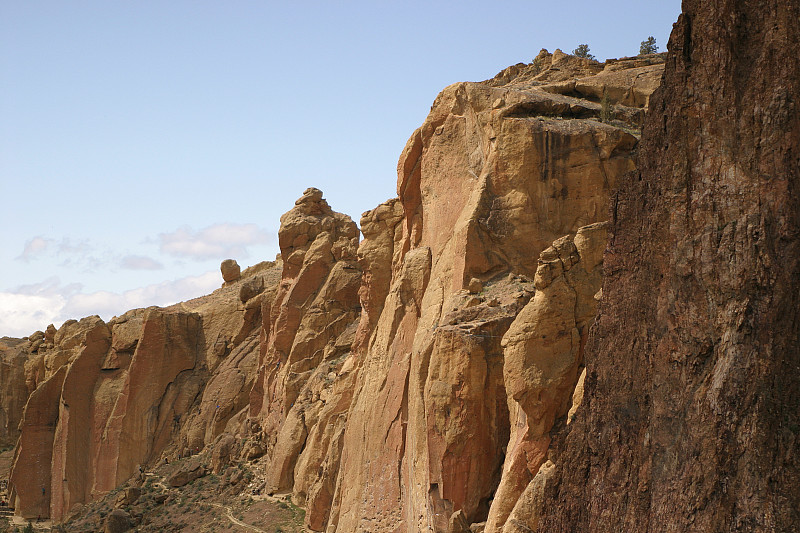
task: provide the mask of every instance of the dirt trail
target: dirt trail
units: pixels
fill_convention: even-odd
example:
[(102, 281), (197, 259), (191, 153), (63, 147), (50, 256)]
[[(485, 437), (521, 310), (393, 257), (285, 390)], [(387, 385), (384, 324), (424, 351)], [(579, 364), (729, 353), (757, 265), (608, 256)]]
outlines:
[[(50, 531), (53, 525), (52, 521), (48, 520), (43, 520), (39, 521), (31, 520), (30, 522), (34, 530), (39, 530)], [(10, 521), (11, 525), (17, 526), (21, 529), (28, 525), (29, 520), (23, 518), (18, 516), (10, 516)]]
[[(210, 502), (205, 502), (209, 505), (226, 511), (226, 515), (229, 521), (241, 527), (249, 529), (258, 533), (271, 533), (257, 527), (239, 520), (233, 516), (233, 511), (231, 506)], [(162, 490), (162, 493), (168, 492), (172, 489), (166, 485), (164, 477), (151, 472), (146, 472), (144, 476), (157, 478), (157, 480), (151, 484), (158, 487)], [(284, 502), (285, 500), (268, 495), (255, 495), (253, 499), (270, 501), (275, 503)]]
[(235, 518), (232, 513), (232, 507), (220, 504), (208, 502), (209, 505), (226, 510), (226, 515), (230, 522), (245, 528), (250, 529), (259, 533), (270, 533), (252, 525), (245, 523)]

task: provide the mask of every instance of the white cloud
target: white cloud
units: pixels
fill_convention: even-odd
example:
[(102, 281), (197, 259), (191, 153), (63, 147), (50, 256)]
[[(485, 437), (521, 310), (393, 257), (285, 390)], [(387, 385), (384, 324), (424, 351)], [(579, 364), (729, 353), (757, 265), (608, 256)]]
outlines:
[(48, 278), (41, 282), (35, 284), (21, 285), (9, 292), (13, 294), (17, 294), (35, 296), (62, 296), (67, 297), (81, 290), (82, 285), (78, 283), (73, 283), (68, 285), (62, 286), (58, 277), (53, 276)]
[(147, 286), (118, 293), (100, 291), (88, 294), (79, 293), (71, 297), (65, 306), (64, 312), (70, 317), (78, 318), (96, 313), (105, 319), (109, 319), (115, 315), (119, 315), (130, 309), (146, 307), (155, 305), (166, 306), (207, 294), (218, 288), (222, 282), (220, 273), (216, 271), (211, 271), (201, 275), (188, 277)]
[(219, 287), (222, 281), (219, 271), (210, 271), (200, 275), (187, 277), (117, 293), (106, 291), (87, 293), (80, 292), (81, 286), (77, 284), (61, 286), (57, 278), (51, 278), (39, 284), (22, 286), (10, 291), (0, 292), (0, 336), (26, 336), (37, 330), (43, 330), (48, 324), (53, 323), (57, 326), (70, 318), (78, 319), (91, 315), (98, 315), (107, 320), (128, 310), (155, 305), (166, 306), (207, 294)]
[(199, 259), (209, 259), (242, 258), (248, 256), (247, 247), (254, 245), (272, 243), (273, 237), (270, 233), (254, 224), (236, 224), (224, 223), (210, 226), (197, 231), (185, 226), (171, 233), (163, 233), (159, 235), (160, 245), (160, 251), (169, 255)]
[(57, 295), (31, 295), (0, 292), (0, 336), (9, 336), (20, 337), (29, 335), (35, 331), (45, 329), (48, 324), (52, 323), (59, 325), (64, 320), (58, 321), (66, 301), (64, 297)]
[(120, 261), (120, 266), (125, 269), (134, 270), (159, 270), (164, 268), (163, 264), (149, 257), (136, 255), (130, 255), (123, 257)]
[(48, 250), (54, 242), (53, 239), (45, 238), (41, 236), (35, 236), (26, 242), (22, 254), (16, 258), (23, 261), (29, 262), (42, 254)]

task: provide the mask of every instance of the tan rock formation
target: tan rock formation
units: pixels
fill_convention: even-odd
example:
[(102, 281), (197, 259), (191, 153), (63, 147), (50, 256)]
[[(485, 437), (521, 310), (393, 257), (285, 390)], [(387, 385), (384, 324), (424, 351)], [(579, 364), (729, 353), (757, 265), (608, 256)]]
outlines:
[(34, 518), (42, 516), (49, 516), (51, 495), (50, 490), (52, 483), (52, 447), (57, 424), (60, 405), (60, 393), (67, 369), (62, 367), (33, 392), (28, 399), (20, 426), (21, 434), (15, 450), (15, 456), (9, 480), (9, 497), (14, 503), (16, 514), (25, 518)]
[[(586, 330), (595, 313), (605, 237), (604, 225), (611, 188), (633, 165), (634, 131), (660, 70), (659, 57), (605, 64), (543, 51), (532, 64), (510, 67), (488, 82), (454, 84), (440, 93), (427, 119), (406, 144), (398, 165), (398, 196), (361, 216), (363, 242), (352, 219), (331, 210), (319, 189), (309, 188), (280, 222), (280, 260), (241, 270), (233, 260), (222, 262), (223, 287), (210, 295), (162, 309), (133, 310), (105, 324), (95, 317), (33, 334), (25, 345), (24, 384), (30, 394), (12, 478), (20, 515), (61, 517), (126, 481), (142, 465), (197, 451), (213, 443), (211, 471), (222, 472), (232, 460), (261, 458), (266, 492), (291, 492), (294, 503), (306, 507), (306, 525), (314, 531), (474, 531), (486, 527), (487, 532), (532, 526), (551, 468), (540, 468), (550, 452), (551, 428), (581, 396), (573, 391), (581, 367)], [(615, 98), (615, 121), (601, 124), (597, 87)]]
[(514, 509), (524, 503), (517, 502), (545, 460), (550, 438), (549, 433), (556, 419), (564, 415), (571, 405), (589, 327), (594, 319), (597, 303), (594, 297), (600, 287), (602, 279), (602, 252), (606, 244), (606, 222), (580, 228), (575, 236), (567, 236), (555, 241), (552, 246), (541, 253), (535, 280), (536, 294), (516, 317), (503, 338), (505, 391), (508, 395), (512, 429), (501, 481), (492, 504), (485, 530), (492, 533), (502, 531), (507, 519)]
[[(517, 312), (502, 300), (505, 285), (497, 283), (509, 272), (532, 278), (538, 269), (534, 258), (557, 238), (604, 218), (611, 187), (620, 175), (633, 168), (631, 151), (638, 140), (619, 128), (594, 121), (600, 104), (539, 89), (536, 81), (509, 72), (489, 83), (461, 83), (447, 88), (439, 95), (426, 122), (409, 140), (398, 164), (398, 192), (403, 209), (400, 238), (393, 240), (392, 286), (359, 369), (355, 395), (345, 431), (341, 465), (328, 528), (342, 531), (446, 530), (452, 513), (463, 510), (469, 522), (480, 522), (488, 516), (491, 497), (498, 483), (508, 435), (508, 410), (499, 342)], [(495, 309), (499, 317), (476, 319), (475, 330), (443, 328), (454, 309), (462, 312)], [(567, 397), (547, 409), (564, 415), (577, 377), (577, 363), (572, 362), (559, 389)], [(474, 278), (497, 291), (502, 297), (459, 296)], [(528, 441), (533, 473), (544, 459), (548, 441)], [(558, 56), (554, 62), (588, 75), (603, 68)], [(512, 507), (532, 476), (530, 471), (508, 498)], [(564, 346), (573, 362), (577, 358), (569, 336)], [(538, 415), (543, 426), (556, 415)], [(560, 81), (554, 70), (544, 81)], [(531, 296), (520, 290), (522, 305)], [(386, 435), (375, 443), (372, 435)]]
[(382, 310), (391, 285), (393, 271), (393, 267), (398, 261), (401, 250), (395, 247), (401, 241), (402, 231), (400, 224), (403, 218), (403, 208), (399, 199), (395, 198), (384, 203), (374, 209), (363, 214), (360, 221), (362, 233), (364, 237), (358, 248), (358, 261), (363, 272), (359, 296), (362, 308), (362, 314), (353, 348), (357, 353), (363, 353), (368, 347), (369, 341)]
[[(66, 515), (73, 505), (87, 501), (92, 487), (94, 459), (93, 455), (99, 431), (96, 425), (103, 420), (91, 417), (93, 398), (89, 391), (93, 390), (101, 374), (103, 364), (111, 344), (111, 329), (98, 317), (91, 317), (91, 321), (83, 319), (84, 329), (80, 352), (73, 362), (65, 367), (67, 371), (61, 389), (58, 418), (53, 441), (51, 462), (52, 481), (48, 491), (51, 496), (49, 513), (43, 515), (62, 517)], [(24, 467), (20, 464), (15, 470)]]
[[(136, 473), (139, 466), (157, 460), (166, 448), (176, 454), (203, 447), (226, 428), (235, 415), (246, 407), (255, 373), (262, 306), (270, 303), (281, 267), (265, 262), (245, 270), (241, 279), (211, 295), (163, 309), (132, 310), (106, 324), (96, 317), (66, 322), (53, 336), (53, 347), (46, 346), (47, 333), (33, 336), (40, 343), (35, 356), (26, 362), (27, 385), (36, 388), (28, 403), (22, 430), (29, 436), (20, 440), (12, 473), (12, 483), (18, 503), (17, 513), (23, 516), (64, 518), (75, 506), (107, 493)], [(36, 491), (32, 491), (31, 480), (35, 480)], [(218, 349), (223, 338), (224, 350)]]
[(221, 262), (220, 268), (223, 279), (225, 283), (230, 283), (236, 281), (240, 278), (241, 274), (241, 269), (237, 262), (233, 259), (226, 259)]
[[(321, 190), (310, 188), (296, 203), (296, 207), (281, 217), (279, 240), (284, 266), (280, 285), (262, 331), (262, 352), (258, 379), (251, 395), (250, 413), (257, 421), (255, 437), (268, 456), (267, 491), (293, 490), (296, 502), (309, 506), (308, 522), (324, 523), (333, 490), (333, 480), (337, 471), (344, 412), (349, 406), (352, 389), (350, 374), (343, 366), (354, 338), (360, 312), (358, 296), (361, 274), (357, 261), (358, 229), (349, 217), (333, 212), (323, 198)], [(331, 468), (334, 474), (319, 475)]]
[(198, 314), (150, 309), (143, 318), (142, 334), (103, 431), (104, 439), (98, 439), (95, 455), (97, 468), (93, 489), (100, 492), (109, 491), (126, 480), (137, 471), (138, 466), (152, 460), (157, 452), (167, 445), (175, 429), (175, 418), (188, 411), (201, 387), (200, 377), (194, 371), (199, 362), (201, 335), (201, 320)]

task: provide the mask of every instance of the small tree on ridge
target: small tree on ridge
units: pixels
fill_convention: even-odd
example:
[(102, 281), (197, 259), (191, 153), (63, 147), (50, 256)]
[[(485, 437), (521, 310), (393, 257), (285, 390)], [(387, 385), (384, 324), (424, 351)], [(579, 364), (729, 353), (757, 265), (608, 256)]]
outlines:
[(588, 44), (579, 44), (577, 48), (572, 51), (572, 55), (583, 58), (587, 58), (592, 60), (596, 60), (595, 56), (589, 53), (589, 48)]
[(656, 40), (653, 36), (649, 36), (646, 40), (641, 42), (640, 47), (639, 55), (653, 54), (658, 52), (658, 47), (656, 44)]

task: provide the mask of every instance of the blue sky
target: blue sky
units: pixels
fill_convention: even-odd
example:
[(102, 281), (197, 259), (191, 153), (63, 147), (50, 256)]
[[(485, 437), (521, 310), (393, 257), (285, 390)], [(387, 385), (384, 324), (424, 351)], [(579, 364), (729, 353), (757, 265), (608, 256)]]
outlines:
[(64, 320), (98, 313), (106, 320), (133, 307), (169, 304), (206, 293), (220, 286), (219, 261), (232, 256), (244, 267), (276, 256), (279, 218), (309, 185), (321, 188), (333, 208), (354, 217), (395, 195), (397, 158), (410, 134), (422, 123), (437, 93), (449, 83), (485, 80), (512, 63), (531, 61), (541, 48), (570, 50), (585, 42), (599, 59), (636, 55), (640, 41), (653, 34), (662, 51), (681, 7), (679, 1), (530, 2), (398, 2), (20, 1), (0, 0), (0, 266), (0, 335), (23, 336)]

